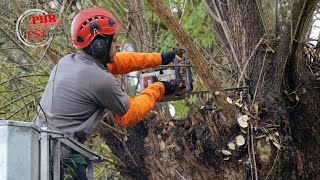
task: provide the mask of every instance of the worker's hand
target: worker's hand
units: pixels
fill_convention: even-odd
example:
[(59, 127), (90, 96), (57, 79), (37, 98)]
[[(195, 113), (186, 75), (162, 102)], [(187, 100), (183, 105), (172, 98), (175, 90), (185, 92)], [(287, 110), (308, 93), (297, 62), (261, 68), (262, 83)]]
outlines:
[(175, 92), (177, 88), (175, 85), (170, 83), (171, 82), (163, 81), (158, 81), (163, 83), (165, 87), (165, 91), (164, 95), (169, 95)]
[(162, 79), (160, 82), (156, 76), (152, 76), (153, 83), (154, 82), (159, 82), (163, 83), (164, 87), (165, 85), (165, 90), (164, 95), (169, 95), (175, 92), (177, 88), (177, 85), (170, 79), (166, 80)]
[(162, 61), (162, 65), (166, 65), (172, 62), (174, 58), (177, 58), (180, 63), (182, 60), (179, 56), (178, 56), (176, 51), (171, 51), (166, 53), (161, 54)]

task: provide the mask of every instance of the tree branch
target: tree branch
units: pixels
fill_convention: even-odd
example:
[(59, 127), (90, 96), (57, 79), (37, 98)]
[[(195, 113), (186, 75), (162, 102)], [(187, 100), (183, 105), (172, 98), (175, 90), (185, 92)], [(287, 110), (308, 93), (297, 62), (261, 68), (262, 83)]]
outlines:
[(306, 1), (301, 0), (297, 1), (294, 1), (292, 6), (291, 15), (292, 13), (291, 21), (286, 26), (286, 30), (281, 35), (281, 40), (277, 48), (275, 57), (274, 62), (273, 72), (267, 72), (272, 74), (273, 78), (269, 79), (274, 83), (269, 88), (275, 92), (280, 93), (281, 84), (282, 82), (285, 69), (287, 62), (292, 53), (292, 47), (294, 38), (299, 38), (296, 40), (301, 40), (302, 37), (304, 37), (307, 31), (306, 28), (308, 28), (305, 23), (310, 21), (316, 7), (318, 0), (314, 0)]
[(19, 16), (23, 13), (23, 11), (21, 7), (17, 1), (18, 0), (11, 0), (11, 4), (14, 10), (16, 15)]
[(230, 30), (228, 25), (226, 21), (222, 20), (221, 15), (219, 13), (218, 9), (216, 5), (216, 2), (212, 1), (213, 4), (216, 11), (217, 15), (215, 15), (206, 0), (205, 2), (204, 2), (209, 13), (212, 18), (213, 19), (221, 25), (224, 35), (226, 39), (227, 40), (231, 50), (231, 53), (237, 65), (237, 68), (240, 72), (241, 70), (241, 66), (235, 51), (234, 45)]
[[(197, 72), (204, 81), (207, 86), (209, 90), (214, 96), (216, 102), (221, 109), (222, 113), (226, 116), (226, 122), (224, 122), (224, 126), (228, 129), (232, 126), (235, 115), (235, 110), (234, 106), (230, 104), (226, 101), (227, 97), (226, 93), (221, 86), (217, 78), (208, 67), (205, 62), (207, 62), (203, 56), (196, 47), (192, 41), (192, 39), (187, 34), (175, 18), (171, 14), (169, 10), (165, 6), (162, 1), (158, 0), (148, 0), (150, 6), (156, 13), (168, 28), (179, 43), (186, 51), (193, 65)], [(220, 93), (214, 93), (218, 91)]]
[[(12, 6), (17, 16), (21, 16), (23, 13), (23, 11), (21, 7), (17, 1), (16, 0), (12, 0), (11, 3)], [(57, 57), (50, 49), (44, 48), (42, 49), (44, 49), (46, 54), (49, 60), (50, 59), (55, 65), (57, 62)]]

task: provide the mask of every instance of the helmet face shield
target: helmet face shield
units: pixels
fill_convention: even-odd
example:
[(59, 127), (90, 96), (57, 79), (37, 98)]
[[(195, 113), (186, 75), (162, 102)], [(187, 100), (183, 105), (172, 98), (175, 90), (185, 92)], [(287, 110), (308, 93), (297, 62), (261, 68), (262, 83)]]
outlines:
[(74, 46), (75, 47), (79, 49), (82, 48), (87, 47), (91, 42), (94, 38), (96, 36), (99, 34), (106, 35), (111, 35), (115, 34), (118, 30), (120, 26), (117, 19), (110, 13), (107, 11), (97, 7), (92, 7), (79, 12), (74, 18), (72, 22), (71, 28), (71, 32), (72, 42)]

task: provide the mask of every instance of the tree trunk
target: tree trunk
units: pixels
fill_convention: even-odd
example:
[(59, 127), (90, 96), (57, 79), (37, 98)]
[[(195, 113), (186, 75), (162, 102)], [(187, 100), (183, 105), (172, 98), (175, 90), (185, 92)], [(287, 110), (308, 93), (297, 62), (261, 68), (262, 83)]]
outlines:
[[(133, 127), (127, 129), (127, 135), (113, 132), (105, 132), (104, 137), (111, 150), (125, 163), (119, 167), (121, 174), (129, 179), (259, 179), (319, 179), (320, 165), (320, 129), (319, 125), (320, 115), (320, 92), (319, 83), (309, 65), (312, 60), (305, 53), (307, 32), (312, 22), (312, 17), (318, 1), (314, 0), (306, 1), (298, 0), (287, 6), (290, 16), (288, 21), (273, 21), (275, 27), (269, 32), (265, 17), (260, 8), (259, 1), (214, 1), (206, 1), (209, 14), (212, 18), (216, 36), (219, 40), (226, 56), (229, 60), (235, 84), (249, 86), (249, 92), (234, 93), (229, 95), (234, 100), (240, 99), (241, 107), (236, 109), (239, 119), (226, 115), (225, 109), (221, 110), (221, 102), (214, 98), (209, 101), (194, 114), (183, 120), (164, 120), (154, 111), (144, 120)], [(169, 26), (175, 23), (168, 14), (164, 13), (159, 16), (173, 33), (177, 39), (186, 49), (190, 47), (189, 56), (196, 58), (197, 50), (190, 45), (191, 41), (181, 30), (176, 31)], [(248, 126), (244, 125), (239, 126), (236, 121), (243, 120), (244, 116), (249, 117)], [(148, 0), (155, 9), (161, 9), (160, 1)], [(244, 137), (246, 144), (237, 143), (238, 137)], [(201, 73), (198, 61), (194, 66)], [(205, 83), (210, 84), (209, 79), (204, 79)]]
[[(154, 110), (145, 120), (128, 129), (126, 136), (121, 136), (121, 134), (109, 131), (104, 134), (104, 138), (111, 149), (124, 163), (124, 166), (118, 167), (122, 175), (129, 179), (224, 179), (232, 179), (239, 178), (243, 179), (242, 175), (246, 172), (242, 165), (248, 163), (241, 160), (245, 154), (245, 147), (239, 149), (235, 158), (237, 163), (223, 160), (224, 156), (221, 152), (222, 149), (230, 139), (225, 138), (218, 134), (223, 134), (217, 125), (220, 118), (219, 111), (213, 101), (210, 101), (200, 110), (196, 112), (193, 116), (183, 120), (169, 121), (161, 119)], [(232, 130), (232, 134), (239, 134), (239, 128), (235, 127)]]

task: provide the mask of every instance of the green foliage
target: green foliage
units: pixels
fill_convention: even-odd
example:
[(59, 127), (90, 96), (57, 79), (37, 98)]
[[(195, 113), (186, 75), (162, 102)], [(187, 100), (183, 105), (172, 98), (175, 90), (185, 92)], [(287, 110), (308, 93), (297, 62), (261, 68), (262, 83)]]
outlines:
[(173, 105), (175, 109), (175, 113), (174, 118), (178, 119), (185, 118), (187, 115), (187, 113), (189, 109), (185, 104), (184, 100), (178, 100), (180, 101), (176, 101), (172, 102), (172, 106)]
[[(181, 24), (185, 30), (190, 36), (193, 40), (195, 44), (199, 45), (205, 49), (210, 48), (214, 43), (214, 37), (212, 31), (210, 20), (207, 14), (204, 4), (201, 2), (202, 3), (192, 5), (187, 3), (184, 15), (182, 18), (182, 24)], [(173, 48), (180, 48), (182, 47), (177, 47), (177, 43), (170, 32), (165, 28), (160, 30), (158, 35), (157, 36), (157, 51), (164, 52), (171, 50)]]
[(211, 26), (210, 25), (210, 20), (207, 15), (207, 12), (203, 3), (199, 3), (196, 7), (189, 6), (187, 10), (189, 14), (184, 18), (183, 19), (183, 23), (182, 25), (194, 41), (196, 44), (200, 45), (205, 48), (213, 44), (214, 43), (214, 39)]
[(194, 95), (190, 95), (187, 100), (188, 104), (192, 104), (196, 103), (197, 99), (198, 98)]

